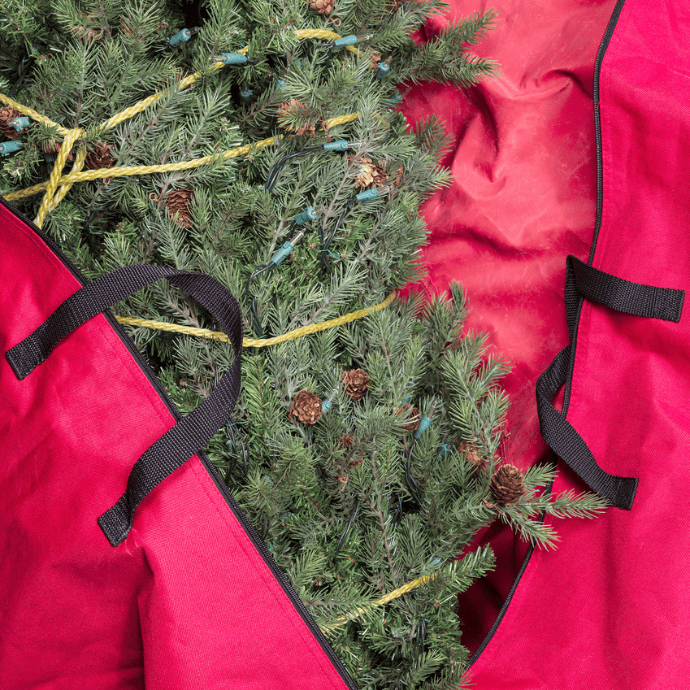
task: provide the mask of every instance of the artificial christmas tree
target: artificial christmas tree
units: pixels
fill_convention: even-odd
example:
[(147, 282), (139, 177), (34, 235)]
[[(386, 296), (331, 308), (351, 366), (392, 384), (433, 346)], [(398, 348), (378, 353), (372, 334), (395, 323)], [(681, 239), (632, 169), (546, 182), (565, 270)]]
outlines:
[[(495, 72), (493, 62), (472, 58), (466, 50), (495, 20), (491, 13), (469, 17), (427, 43), (416, 45), (409, 34), (444, 4), (363, 0), (338, 7), (339, 35), (322, 28), (325, 19), (303, 2), (206, 3), (195, 31), (183, 30), (183, 6), (171, 3), (148, 7), (118, 0), (82, 3), (46, 0), (23, 10), (0, 39), (0, 93), (50, 119), (32, 124), (0, 171), (0, 191), (38, 221), (82, 271), (91, 278), (131, 263), (156, 263), (210, 274), (243, 299), (250, 347), (243, 355), (243, 390), (225, 431), (211, 440), (207, 452), (275, 558), (361, 688), (457, 687), (468, 655), (460, 640), (453, 597), (493, 566), (491, 551), (483, 548), (456, 559), (480, 528), (500, 518), (535, 543), (552, 544), (554, 532), (534, 518), (540, 513), (593, 514), (604, 506), (593, 496), (551, 498), (536, 491), (552, 479), (552, 468), (534, 468), (521, 477), (523, 493), (493, 506), (492, 486), (507, 401), (498, 384), (508, 367), (487, 354), (483, 336), (460, 336), (466, 313), (465, 294), (454, 284), (449, 299), (391, 301), (391, 293), (419, 274), (413, 258), (426, 237), (419, 202), (450, 178), (435, 162), (445, 143), (443, 130), (431, 118), (411, 134), (396, 107), (402, 96), (397, 86), (432, 79), (466, 87)], [(232, 362), (232, 349), (217, 336), (211, 317), (169, 285), (154, 285), (116, 306), (178, 407), (187, 412), (206, 396)], [(45, 152), (75, 157), (75, 173), (45, 183), (54, 169)], [(152, 330), (137, 318), (203, 330), (202, 337)], [(96, 150), (107, 170), (79, 172)], [(486, 461), (485, 468), (457, 449), (463, 443)], [(1, 10), (7, 25), (16, 9), (12, 1)], [(333, 319), (338, 326), (310, 333)]]

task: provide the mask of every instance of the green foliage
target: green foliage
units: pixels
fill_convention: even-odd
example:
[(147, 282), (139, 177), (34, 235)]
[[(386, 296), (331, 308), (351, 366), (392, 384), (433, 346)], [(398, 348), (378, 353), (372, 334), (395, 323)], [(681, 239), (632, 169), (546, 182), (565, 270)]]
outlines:
[[(436, 162), (448, 143), (441, 124), (431, 118), (412, 132), (389, 101), (407, 83), (433, 79), (466, 87), (496, 72), (493, 62), (472, 58), (467, 50), (497, 20), (491, 11), (452, 25), (433, 40), (417, 47), (410, 33), (445, 5), (440, 1), (344, 0), (337, 4), (338, 34), (368, 35), (361, 58), (324, 40), (297, 41), (294, 29), (333, 27), (328, 19), (309, 10), (307, 0), (208, 0), (196, 35), (172, 48), (167, 40), (184, 26), (184, 5), (123, 0), (6, 0), (0, 7), (0, 89), (67, 128), (82, 127), (89, 152), (107, 143), (118, 165), (157, 165), (203, 157), (280, 134), (297, 134), (243, 157), (221, 159), (199, 168), (76, 184), (46, 220), (45, 229), (89, 279), (127, 264), (152, 262), (210, 274), (244, 300), (246, 334), (264, 338), (374, 305), (418, 274), (414, 256), (427, 239), (419, 203), (451, 178)], [(210, 457), (361, 688), (458, 688), (468, 656), (461, 640), (455, 610), (456, 595), (495, 566), (488, 547), (457, 558), (481, 528), (500, 518), (533, 543), (550, 546), (557, 536), (539, 515), (590, 517), (603, 507), (596, 497), (540, 492), (553, 478), (552, 467), (534, 468), (525, 475), (527, 493), (512, 507), (494, 505), (489, 487), (508, 401), (499, 384), (507, 364), (487, 355), (484, 335), (461, 335), (467, 303), (459, 285), (452, 285), (449, 298), (398, 300), (389, 308), (342, 327), (243, 354), (243, 389), (232, 420), (208, 445)], [(130, 327), (130, 334), (149, 359), (173, 401), (186, 413), (205, 397), (233, 361), (229, 344)], [(48, 179), (60, 135), (54, 127), (32, 124), (22, 137), (23, 150), (0, 162), (0, 190), (5, 193)], [(212, 317), (168, 284), (154, 284), (116, 306), (118, 314), (215, 329)], [(311, 429), (288, 415), (292, 399), (304, 389), (333, 405)], [(292, 220), (309, 205), (318, 213), (286, 261), (258, 273), (297, 231)], [(161, 89), (166, 93), (144, 111), (108, 130), (102, 122)], [(363, 399), (349, 398), (341, 376), (359, 367), (371, 377)], [(220, 53), (235, 52), (248, 44), (249, 65), (210, 69)], [(166, 205), (175, 189), (193, 192), (186, 221)], [(389, 592), (426, 575), (426, 583), (380, 607), (375, 603)], [(432, 422), (422, 433), (407, 428), (414, 417), (411, 405)], [(327, 130), (325, 120), (358, 111), (357, 120)], [(358, 203), (354, 195), (372, 185), (374, 172), (381, 194)], [(339, 138), (351, 143), (348, 152), (324, 152), (321, 146)], [(180, 91), (177, 81), (196, 70), (202, 75), (193, 87)], [(18, 202), (28, 216), (36, 215), (41, 195)], [(377, 79), (377, 62), (390, 59), (389, 76)], [(467, 460), (468, 446), (484, 461), (479, 469)]]

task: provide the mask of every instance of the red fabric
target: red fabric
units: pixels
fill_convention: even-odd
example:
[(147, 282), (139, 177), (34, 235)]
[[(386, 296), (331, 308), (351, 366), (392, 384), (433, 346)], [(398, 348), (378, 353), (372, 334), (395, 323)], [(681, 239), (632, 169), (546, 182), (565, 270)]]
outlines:
[[(405, 95), (403, 111), (412, 127), (433, 113), (443, 121), (452, 145), (442, 162), (453, 171), (453, 185), (435, 194), (422, 208), (430, 233), (430, 242), (421, 255), (427, 276), (411, 289), (442, 293), (454, 279), (462, 284), (469, 298), (470, 313), (464, 330), (485, 331), (492, 354), (508, 359), (512, 372), (502, 381), (511, 401), (501, 453), (506, 461), (526, 469), (548, 452), (539, 432), (535, 392), (536, 379), (568, 340), (563, 300), (566, 255), (573, 254), (586, 261), (593, 236), (596, 200), (596, 154), (592, 98), (594, 59), (616, 0), (506, 0), (500, 1), (452, 0), (449, 12), (430, 21), (422, 37), (429, 41), (448, 23), (492, 7), (498, 12), (495, 27), (470, 52), (499, 62), (501, 74), (467, 91), (432, 83), (414, 87)], [(459, 610), (466, 647), (475, 652), (493, 624), (520, 568), (528, 546), (505, 525), (493, 525), (473, 543), (473, 547), (491, 541), (498, 560), (496, 570), (461, 596)]]
[(492, 352), (508, 360), (513, 370), (503, 381), (511, 401), (508, 417), (509, 441), (502, 450), (509, 461), (527, 468), (547, 451), (538, 429), (534, 388), (536, 380), (568, 338), (563, 305), (566, 255), (573, 254), (586, 261), (593, 235), (596, 195), (596, 175), (592, 94), (594, 58), (616, 0), (482, 0), (451, 0), (449, 12), (430, 21), (423, 38), (430, 39), (448, 24), (476, 12), (496, 7), (498, 18), (493, 29), (469, 52), (499, 62), (501, 74), (467, 91), (437, 84), (424, 84), (407, 92), (402, 108), (411, 126), (433, 114), (441, 118), (453, 144), (442, 162), (453, 171), (453, 184), (428, 200), (422, 210), (430, 232), (430, 244), (422, 251), (422, 263), (429, 273), (415, 288), (434, 293), (445, 292), (452, 280), (460, 282), (467, 293), (471, 310), (465, 329), (487, 332)]
[[(585, 300), (579, 324), (568, 421), (580, 432), (604, 471), (640, 479), (633, 510), (609, 509), (601, 519), (557, 521), (561, 542), (556, 552), (536, 550), (497, 631), (470, 670), (473, 689), (636, 690), (686, 687), (690, 670), (689, 579), (690, 534), (687, 528), (687, 450), (690, 439), (690, 357), (690, 319), (687, 304), (679, 324), (618, 313)], [(612, 3), (558, 2), (500, 5), (505, 22), (479, 50), (503, 62), (503, 78), (474, 90), (479, 106), (475, 111), (456, 92), (440, 104), (458, 135), (453, 163), (457, 183), (426, 206), (433, 239), (424, 259), (433, 272), (426, 285), (444, 289), (447, 275), (465, 283), (474, 311), (470, 326), (489, 328), (494, 346), (518, 364), (507, 383), (516, 407), (511, 417), (508, 459), (525, 467), (540, 455), (532, 398), (536, 376), (567, 342), (562, 293), (565, 254), (572, 252), (586, 260), (594, 222), (594, 136), (590, 104), (594, 54), (613, 8)], [(626, 0), (602, 65), (600, 103), (603, 167), (603, 210), (593, 266), (630, 281), (685, 290), (690, 283), (690, 244), (687, 233), (690, 144), (690, 47), (690, 6), (684, 3)], [(554, 491), (586, 488), (562, 462)], [(454, 12), (467, 13), (469, 3), (455, 3)]]
[[(102, 315), (77, 328), (29, 377), (19, 382), (3, 355), (0, 359), (0, 584), (0, 687), (15, 690), (189, 690), (282, 688), (344, 690), (344, 682), (250, 541), (199, 459), (195, 456), (146, 497), (137, 510), (132, 531), (120, 547), (111, 547), (96, 521), (123, 494), (131, 467), (143, 452), (175, 422), (141, 368)], [(63, 300), (81, 286), (32, 230), (0, 206), (0, 347), (3, 353), (38, 327)]]

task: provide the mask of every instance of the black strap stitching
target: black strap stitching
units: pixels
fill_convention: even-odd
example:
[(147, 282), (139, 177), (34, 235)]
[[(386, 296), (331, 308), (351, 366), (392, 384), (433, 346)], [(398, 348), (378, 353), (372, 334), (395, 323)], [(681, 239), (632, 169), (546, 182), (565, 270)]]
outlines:
[(670, 321), (677, 323), (680, 319), (684, 300), (684, 290), (658, 287), (630, 282), (596, 269), (573, 256), (568, 256), (568, 263), (573, 273), (577, 291), (585, 298), (597, 302), (622, 313)]

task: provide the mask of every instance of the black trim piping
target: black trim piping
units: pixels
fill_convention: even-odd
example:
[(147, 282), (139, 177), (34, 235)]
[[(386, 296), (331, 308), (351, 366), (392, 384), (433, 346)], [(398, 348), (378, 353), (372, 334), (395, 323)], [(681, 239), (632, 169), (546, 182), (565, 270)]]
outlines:
[[(201, 451), (196, 454), (211, 477), (228, 505), (275, 578), (327, 656), (349, 690), (357, 690), (349, 673), (328, 642), (321, 630), (315, 622), (283, 572), (277, 564), (219, 475), (217, 470), (205, 453)], [(182, 419), (181, 415), (147, 361), (109, 309), (102, 312), (112, 327), (156, 390), (177, 423)], [(87, 282), (82, 274), (63, 253), (61, 249), (26, 216), (0, 196), (0, 205), (28, 226), (49, 248), (82, 286)]]
[[(599, 82), (602, 62), (626, 0), (617, 0), (598, 49), (594, 67), (593, 95), (596, 153), (597, 193), (595, 228), (588, 264), (592, 265), (601, 226), (603, 203), (603, 168), (601, 126), (599, 107), (600, 103), (600, 95)], [(508, 594), (491, 628), (482, 642), (470, 659), (467, 666), (467, 670), (477, 661), (495, 634), (506, 613), (515, 592), (528, 566), (534, 551), (534, 546), (530, 546)], [(574, 370), (575, 355), (580, 318), (584, 298), (580, 296), (571, 341), (571, 354), (562, 410), (564, 416), (567, 412), (570, 401), (571, 383)], [(557, 459), (550, 450), (552, 466), (557, 465)], [(551, 493), (553, 486), (553, 481), (545, 489), (545, 494)], [(545, 514), (541, 514), (541, 521), (545, 520)]]
[[(597, 53), (594, 67), (593, 94), (596, 156), (597, 191), (595, 226), (588, 262), (591, 267), (593, 262), (600, 231), (603, 211), (603, 164), (600, 107), (600, 78), (602, 62), (626, 0), (618, 0), (608, 23)], [(571, 342), (571, 360), (569, 366), (562, 410), (563, 416), (567, 413), (570, 401), (572, 376), (574, 372), (575, 358), (580, 318), (585, 298), (580, 297), (579, 299)]]

